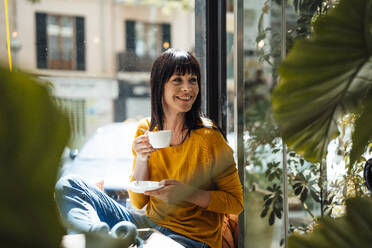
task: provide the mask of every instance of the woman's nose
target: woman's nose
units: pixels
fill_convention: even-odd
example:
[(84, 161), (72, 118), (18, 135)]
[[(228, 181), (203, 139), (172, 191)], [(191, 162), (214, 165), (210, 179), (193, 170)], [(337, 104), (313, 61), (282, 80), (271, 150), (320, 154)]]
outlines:
[(192, 90), (192, 86), (187, 82), (183, 82), (182, 86), (182, 90), (185, 91), (191, 91)]

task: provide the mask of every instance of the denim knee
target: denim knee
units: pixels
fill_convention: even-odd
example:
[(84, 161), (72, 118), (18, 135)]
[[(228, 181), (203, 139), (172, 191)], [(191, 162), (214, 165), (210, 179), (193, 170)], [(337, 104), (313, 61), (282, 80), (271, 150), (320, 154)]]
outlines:
[(62, 176), (60, 179), (59, 178), (55, 186), (55, 190), (56, 192), (60, 192), (64, 190), (67, 187), (71, 187), (73, 183), (75, 185), (80, 185), (84, 182), (83, 181), (78, 175), (71, 174), (69, 175)]
[(73, 188), (76, 189), (80, 189), (84, 188), (85, 183), (84, 182), (79, 176), (71, 174), (72, 175), (66, 175), (61, 177), (57, 182), (55, 186), (55, 197), (58, 199), (66, 194), (68, 190)]

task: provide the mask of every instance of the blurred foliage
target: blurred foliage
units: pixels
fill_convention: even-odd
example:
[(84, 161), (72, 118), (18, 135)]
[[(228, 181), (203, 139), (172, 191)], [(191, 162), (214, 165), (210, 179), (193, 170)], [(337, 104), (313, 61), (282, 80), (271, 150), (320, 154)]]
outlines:
[[(249, 133), (250, 139), (248, 143), (247, 156), (258, 162), (255, 158), (256, 151), (258, 147), (268, 144), (274, 149), (280, 135), (279, 128), (273, 116), (271, 100), (271, 91), (275, 86), (278, 78), (277, 69), (281, 60), (281, 36), (280, 32), (269, 27), (264, 27), (264, 15), (270, 14), (270, 8), (276, 8), (280, 7), (282, 2), (279, 0), (274, 1), (267, 0), (262, 8), (262, 12), (259, 18), (258, 27), (258, 34), (256, 38), (257, 45), (261, 41), (267, 41), (264, 43), (269, 43), (269, 50), (257, 49), (258, 56), (261, 62), (265, 61), (272, 66), (273, 77), (273, 82), (270, 89), (261, 89), (267, 85), (261, 71), (258, 71), (253, 79), (247, 81), (245, 87), (246, 105), (249, 106), (245, 111), (245, 123), (246, 129)], [(337, 0), (294, 0), (292, 4), (298, 16), (296, 23), (296, 28), (293, 30), (289, 29), (286, 35), (287, 52), (291, 49), (295, 40), (310, 37), (312, 30), (312, 21), (318, 17), (327, 13), (328, 9), (332, 8), (337, 4)]]
[(341, 0), (338, 5), (330, 10), (325, 16), (318, 17), (313, 26), (314, 31), (310, 39), (297, 40), (286, 59), (281, 64), (279, 68), (281, 82), (274, 90), (272, 100), (275, 117), (280, 125), (282, 137), (289, 147), (310, 161), (317, 162), (326, 156), (329, 142), (340, 134), (337, 128), (337, 120), (348, 113), (356, 113), (355, 129), (352, 136), (353, 146), (349, 156), (351, 165), (364, 153), (367, 146), (372, 137), (372, 131), (369, 127), (372, 120), (372, 92), (371, 88), (372, 56), (372, 0)]
[[(194, 0), (117, 0), (112, 2), (123, 2), (128, 5), (145, 5), (158, 7), (162, 8), (163, 12), (169, 14), (174, 11), (180, 10), (191, 11), (194, 9)], [(37, 3), (41, 1), (42, 0), (26, 0), (32, 3)]]
[(68, 123), (64, 116), (54, 105), (46, 87), (39, 84), (34, 78), (22, 73), (11, 73), (4, 69), (0, 68), (0, 75), (1, 79), (0, 88), (0, 183), (2, 189), (2, 195), (0, 202), (0, 247), (59, 247), (64, 230), (60, 222), (54, 199), (54, 189), (61, 155), (69, 137), (69, 128)]
[[(247, 166), (254, 166), (262, 168), (255, 171), (261, 176), (255, 178), (257, 184), (269, 191), (265, 197), (266, 203), (261, 214), (279, 217), (283, 207), (274, 204), (274, 199), (279, 199), (282, 189), (277, 185), (281, 185), (281, 156), (274, 156), (282, 152), (279, 129), (277, 124), (273, 117), (270, 98), (257, 92), (263, 92), (255, 89), (265, 84), (259, 76), (246, 83), (246, 105), (250, 107), (246, 109), (245, 117), (246, 129), (249, 134), (246, 153), (247, 161)], [(366, 192), (361, 173), (363, 157), (358, 158), (358, 168), (348, 170), (343, 179), (336, 182), (331, 182), (331, 186), (341, 182), (345, 191), (349, 194), (343, 194), (341, 198), (337, 198), (335, 192), (339, 191), (334, 188), (330, 191), (323, 190), (325, 181), (321, 174), (321, 167), (319, 163), (311, 163), (304, 160), (302, 156), (297, 154), (289, 149), (287, 153), (288, 179), (290, 187), (289, 196), (297, 196), (301, 202), (303, 209), (309, 213), (315, 221), (316, 217), (311, 210), (316, 203), (320, 203), (322, 215), (332, 215), (335, 206), (344, 206), (346, 200), (350, 195), (365, 196)], [(333, 0), (315, 0), (311, 1), (299, 0), (294, 0), (293, 5), (298, 18), (294, 29), (289, 29), (286, 36), (287, 51), (291, 50), (295, 40), (308, 40), (312, 37), (313, 27), (320, 20), (332, 9), (337, 5), (339, 1)], [(270, 51), (257, 50), (261, 60), (270, 64), (273, 68), (273, 86), (275, 86), (277, 77), (276, 70), (281, 59), (280, 34), (270, 27), (263, 27), (263, 16), (268, 13), (273, 4), (280, 6), (282, 1), (266, 2), (263, 7), (258, 26), (259, 33), (256, 39), (257, 45), (261, 40), (269, 39), (270, 45)], [(348, 159), (349, 155), (345, 148), (340, 148)], [(290, 101), (289, 95), (283, 94), (283, 99)], [(297, 104), (291, 104), (292, 108), (298, 109)], [(249, 182), (254, 181), (253, 176), (249, 176)], [(299, 134), (307, 129), (298, 129)], [(297, 63), (304, 58), (298, 57)], [(332, 48), (332, 43), (327, 45)], [(270, 88), (265, 90), (270, 93)], [(294, 77), (299, 76), (295, 72)], [(275, 219), (269, 223), (275, 223)], [(261, 179), (265, 175), (265, 180)], [(260, 184), (257, 180), (262, 180)], [(345, 128), (342, 132), (346, 132)]]
[[(293, 0), (293, 6), (298, 17), (295, 24), (295, 29), (287, 28), (286, 41), (287, 52), (291, 50), (295, 40), (300, 39), (309, 38), (313, 30), (312, 27), (312, 23), (320, 16), (327, 14), (328, 10), (334, 7), (338, 2), (338, 0)], [(264, 27), (264, 15), (270, 14), (270, 8), (281, 8), (282, 0), (267, 0), (262, 9), (258, 24), (258, 34), (256, 38), (257, 45), (261, 40), (270, 45), (268, 50), (261, 49), (257, 49), (260, 61), (265, 62), (272, 66), (272, 76), (273, 80), (272, 89), (277, 85), (278, 75), (277, 69), (281, 61), (281, 30), (275, 30), (271, 27)]]
[[(23, 73), (13, 72), (0, 68), (0, 76), (2, 80), (0, 86), (0, 186), (3, 190), (0, 200), (0, 248), (24, 248), (29, 247), (48, 248), (61, 247), (61, 241), (65, 231), (54, 200), (54, 190), (62, 153), (70, 136), (70, 131), (67, 118), (55, 104), (50, 94), (49, 85)], [(113, 238), (108, 235), (103, 236), (96, 234), (90, 233), (85, 235), (87, 247), (105, 247), (110, 248), (131, 246), (127, 240)]]
[(125, 4), (130, 5), (142, 5), (153, 6), (158, 7), (162, 9), (163, 13), (168, 14), (173, 14), (175, 10), (176, 11), (182, 10), (187, 11), (192, 11), (194, 10), (195, 2), (194, 0), (125, 0)]
[[(300, 201), (303, 208), (306, 211), (312, 216), (314, 220), (316, 219), (315, 214), (310, 210), (313, 209), (316, 202), (326, 202), (328, 199), (322, 199), (321, 194), (321, 187), (319, 186), (320, 164), (313, 164), (306, 161), (294, 152), (288, 151), (287, 161), (288, 171), (287, 178), (289, 187), (289, 197), (297, 197)], [(283, 208), (282, 204), (283, 202), (283, 194), (281, 186), (282, 178), (281, 157), (276, 158), (266, 164), (265, 176), (268, 181), (268, 185), (266, 189), (268, 193), (264, 196), (265, 204), (261, 213), (261, 217), (264, 217), (268, 214), (270, 214), (269, 223), (271, 225), (275, 223), (275, 217), (281, 219)], [(282, 151), (280, 143), (270, 151), (275, 154), (280, 154)]]
[(330, 191), (335, 192), (331, 195), (335, 198), (329, 203), (326, 209), (332, 217), (336, 217), (341, 215), (344, 213), (345, 203), (346, 199), (354, 197), (368, 197), (370, 194), (367, 189), (363, 175), (363, 168), (367, 158), (365, 157), (371, 154), (372, 144), (369, 144), (369, 149), (366, 153), (359, 157), (355, 164), (351, 167), (350, 160), (351, 143), (350, 133), (355, 121), (355, 114), (350, 114), (345, 116), (340, 120), (338, 122), (338, 127), (340, 131), (340, 134), (335, 141), (337, 148), (335, 152), (339, 159), (335, 161), (336, 165), (330, 165), (338, 167), (344, 165), (345, 173), (341, 176), (330, 182), (328, 186)]
[[(294, 1), (296, 10), (300, 17), (297, 22), (296, 28), (287, 32), (287, 50), (290, 56), (281, 64), (280, 71), (284, 83), (278, 86), (272, 99), (275, 114), (280, 117), (279, 122), (282, 136), (289, 146), (287, 157), (289, 185), (293, 187), (289, 192), (289, 196), (294, 195), (300, 199), (303, 209), (312, 216), (314, 224), (318, 219), (311, 210), (314, 203), (321, 203), (321, 213), (327, 216), (337, 217), (343, 215), (347, 199), (351, 197), (369, 196), (362, 173), (366, 157), (371, 149), (371, 130), (369, 126), (372, 121), (372, 98), (370, 84), (372, 84), (371, 72), (372, 16), (372, 0), (353, 0), (349, 2), (340, 0), (340, 6), (337, 5), (339, 1)], [(270, 192), (264, 196), (265, 202), (260, 216), (269, 216), (269, 224), (273, 224), (276, 218), (281, 218), (282, 207), (278, 203), (281, 199), (281, 165), (280, 158), (273, 158), (265, 164), (255, 162), (268, 156), (268, 151), (256, 153), (263, 146), (270, 147), (271, 154), (279, 153), (281, 145), (275, 134), (270, 138), (260, 135), (252, 126), (247, 128), (251, 132), (248, 147), (259, 149), (250, 151), (252, 160), (247, 163), (266, 167), (265, 176), (273, 185), (265, 188)], [(345, 166), (345, 173), (342, 177), (330, 182), (328, 190), (321, 175), (321, 167), (313, 153), (320, 145), (324, 149), (321, 158), (325, 156), (325, 152), (332, 137), (332, 130), (336, 126), (340, 131), (337, 154), (345, 162), (334, 165), (338, 167)], [(257, 39), (257, 43), (269, 36), (271, 50), (267, 53), (261, 53), (261, 59), (269, 63), (273, 68), (274, 86), (276, 82), (276, 68), (280, 60), (280, 34), (274, 32), (269, 28), (264, 28), (260, 22), (259, 27), (260, 35)], [(260, 121), (269, 121), (271, 126), (277, 126), (270, 116), (272, 109), (267, 107), (266, 112), (250, 116), (265, 116), (249, 122), (264, 127)], [(290, 226), (290, 232), (299, 232), (306, 233), (312, 231), (312, 225)], [(322, 246), (318, 244), (310, 247), (342, 247), (335, 244)], [(320, 134), (323, 128), (328, 139), (325, 143)], [(248, 105), (253, 109), (262, 104), (258, 101), (256, 105)], [(339, 119), (345, 113), (349, 113), (348, 118)], [(265, 6), (262, 15), (269, 12)], [(348, 134), (351, 130), (355, 130), (352, 137)], [(309, 141), (313, 141), (313, 146), (308, 146)], [(357, 247), (370, 247), (361, 245), (353, 245)], [(314, 163), (303, 160), (302, 155), (308, 160)], [(271, 130), (265, 135), (273, 134)], [(355, 110), (350, 115), (350, 109)], [(294, 137), (288, 138), (288, 133)], [(332, 115), (327, 119), (326, 114)]]
[(311, 233), (306, 235), (294, 234), (289, 237), (289, 248), (301, 248), (305, 247), (310, 248), (328, 248), (332, 247), (343, 248), (355, 248), (353, 247), (364, 248), (371, 247), (372, 239), (371, 232), (372, 234), (372, 200), (364, 198), (351, 198), (346, 201), (346, 215), (342, 217), (334, 219), (328, 217), (324, 217), (319, 220)]
[(282, 215), (283, 207), (283, 197), (282, 195), (283, 193), (280, 186), (281, 185), (273, 184), (273, 186), (269, 186), (268, 185), (267, 190), (271, 192), (271, 193), (265, 195), (264, 198), (265, 203), (264, 204), (264, 208), (261, 213), (261, 217), (264, 218), (268, 213), (269, 215), (269, 225), (273, 225), (275, 221), (275, 217), (281, 219)]
[[(363, 167), (367, 159), (364, 155), (360, 157), (354, 166), (350, 166), (349, 160), (351, 147), (350, 131), (355, 120), (355, 115), (347, 115), (338, 122), (338, 126), (340, 130), (340, 135), (337, 139), (334, 165), (327, 165), (329, 166), (340, 167), (345, 166), (345, 171), (343, 175), (327, 183), (327, 190), (322, 197), (322, 187), (321, 182), (325, 181), (320, 179), (320, 163), (309, 163), (293, 151), (289, 151), (287, 158), (288, 171), (289, 195), (291, 197), (296, 196), (301, 202), (303, 208), (316, 222), (317, 216), (312, 211), (315, 204), (321, 204), (322, 208), (321, 211), (322, 215), (337, 217), (341, 216), (344, 212), (346, 199), (353, 197), (367, 197), (370, 195), (367, 189), (363, 175)], [(265, 200), (276, 197), (282, 194), (281, 184), (282, 170), (280, 157), (271, 159), (264, 165), (266, 169), (264, 174), (254, 180), (252, 178), (256, 173), (248, 175), (250, 179), (249, 183), (252, 185), (252, 181), (269, 192), (265, 195)], [(261, 213), (263, 217), (268, 213), (282, 211), (282, 207), (275, 204), (271, 200), (266, 202)], [(269, 150), (272, 154), (282, 154), (280, 142)], [(292, 226), (292, 231), (307, 230), (308, 226)], [(365, 154), (371, 154), (372, 150), (372, 144), (369, 144), (369, 151)], [(262, 154), (262, 158), (268, 155), (266, 150), (266, 155)], [(269, 187), (266, 185), (275, 185)], [(279, 218), (280, 215), (274, 215)], [(270, 210), (265, 210), (269, 207)]]

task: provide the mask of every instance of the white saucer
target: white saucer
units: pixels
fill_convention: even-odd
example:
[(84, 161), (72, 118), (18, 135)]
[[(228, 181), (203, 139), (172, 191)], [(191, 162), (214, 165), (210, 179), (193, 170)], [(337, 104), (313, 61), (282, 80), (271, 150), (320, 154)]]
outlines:
[(159, 185), (159, 182), (153, 181), (133, 181), (128, 184), (128, 189), (136, 193), (144, 193), (145, 191), (149, 191), (159, 189), (163, 187)]

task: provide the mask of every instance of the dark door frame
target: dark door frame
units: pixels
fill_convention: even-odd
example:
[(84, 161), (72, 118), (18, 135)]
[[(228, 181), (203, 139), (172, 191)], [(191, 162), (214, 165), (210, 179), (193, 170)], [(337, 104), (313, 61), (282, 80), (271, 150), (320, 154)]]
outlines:
[[(202, 111), (218, 125), (226, 135), (227, 129), (227, 103), (226, 80), (226, 0), (195, 0), (195, 53), (201, 65), (202, 81), (201, 89), (202, 93)], [(244, 210), (239, 217), (239, 234), (238, 247), (244, 247), (244, 233), (245, 229), (244, 222)], [(244, 157), (243, 153), (237, 151), (239, 170), (239, 178), (244, 185), (244, 168), (243, 163)], [(242, 65), (242, 59), (234, 62)], [(239, 7), (242, 8), (242, 1), (239, 1)], [(242, 125), (235, 125), (239, 128), (242, 129)], [(239, 138), (242, 145), (242, 134)], [(242, 22), (242, 14), (239, 21)], [(243, 147), (238, 148), (241, 152)], [(242, 121), (235, 118), (235, 121)], [(241, 129), (238, 133), (242, 133)], [(236, 32), (241, 32), (241, 29)], [(236, 11), (233, 12), (237, 15)]]
[[(226, 135), (227, 129), (227, 103), (226, 80), (226, 0), (195, 0), (195, 53), (201, 65), (202, 81), (201, 89), (202, 93), (202, 111), (218, 125)], [(243, 132), (242, 118), (235, 116), (235, 127), (237, 134), (237, 161), (240, 180), (244, 185), (244, 159), (242, 134)], [(234, 49), (235, 52), (239, 51), (243, 51), (242, 42), (243, 31), (242, 27), (243, 19), (242, 10), (243, 4), (243, 0), (234, 0), (234, 12), (235, 18), (239, 18), (234, 25), (236, 29), (235, 39), (240, 36), (240, 42), (234, 41), (234, 45), (241, 44), (240, 49)], [(237, 66), (242, 67), (243, 61), (242, 55), (237, 54), (234, 60), (235, 66), (234, 70), (235, 78), (235, 92), (238, 96), (235, 100), (235, 105), (242, 105), (241, 98), (242, 92), (237, 92), (237, 82), (242, 79), (242, 75), (238, 74), (239, 70), (241, 73), (244, 69)], [(238, 247), (244, 247), (245, 218), (244, 211), (239, 216), (239, 234)], [(242, 114), (242, 106), (235, 106), (235, 115)], [(235, 25), (239, 22), (240, 26)], [(240, 99), (237, 103), (238, 98)]]
[(202, 75), (202, 85), (201, 89), (202, 93), (202, 111), (220, 127), (226, 135), (226, 113), (227, 105), (226, 82), (226, 0), (195, 0), (195, 53), (201, 65)]

